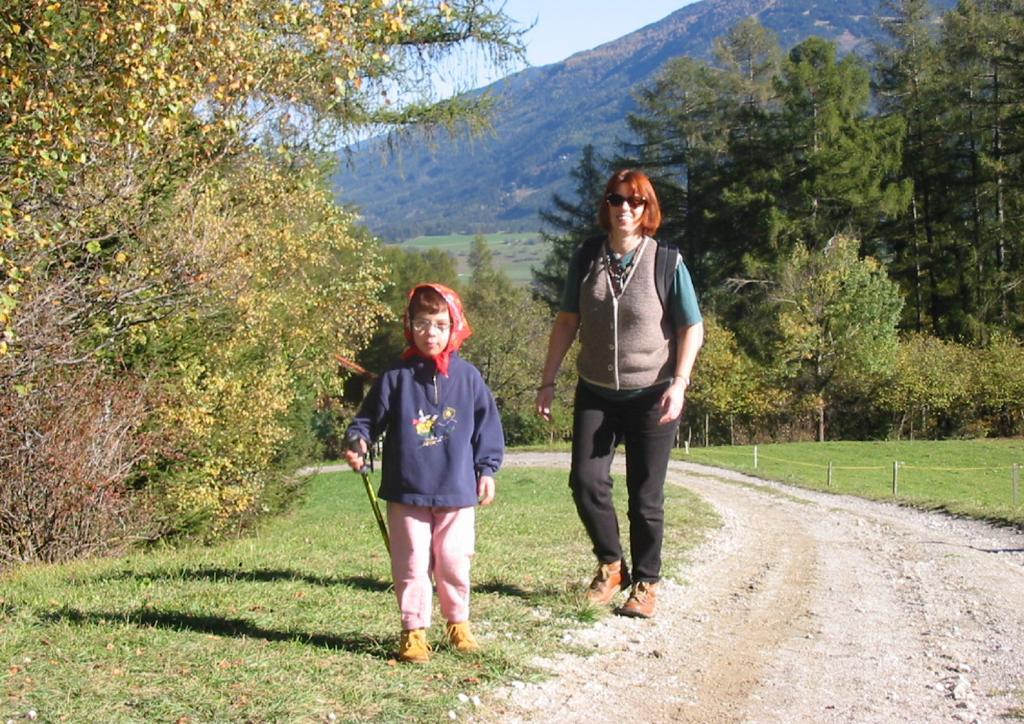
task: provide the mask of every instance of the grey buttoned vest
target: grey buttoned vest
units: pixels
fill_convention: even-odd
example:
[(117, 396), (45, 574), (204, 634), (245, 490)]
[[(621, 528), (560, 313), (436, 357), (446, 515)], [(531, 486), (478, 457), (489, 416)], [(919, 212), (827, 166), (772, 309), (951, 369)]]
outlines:
[(580, 339), (581, 349), (578, 359), (578, 372), (585, 381), (598, 386), (618, 390), (640, 389), (671, 380), (675, 364), (675, 338), (670, 316), (662, 306), (655, 283), (656, 241), (646, 238), (636, 252), (632, 267), (620, 297), (614, 298), (607, 269), (607, 254), (601, 253), (595, 258), (580, 284)]

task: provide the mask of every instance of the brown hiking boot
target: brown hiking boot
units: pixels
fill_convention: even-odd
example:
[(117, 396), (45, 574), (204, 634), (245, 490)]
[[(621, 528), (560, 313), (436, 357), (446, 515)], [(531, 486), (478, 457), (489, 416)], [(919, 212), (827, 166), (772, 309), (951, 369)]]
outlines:
[(460, 653), (471, 653), (479, 651), (479, 646), (475, 638), (472, 633), (469, 622), (465, 621), (460, 623), (453, 623), (449, 622), (446, 626), (446, 637), (450, 646)]
[(401, 634), (399, 653), (399, 659), (404, 662), (411, 663), (424, 664), (429, 661), (429, 649), (426, 638), (425, 629), (419, 629), (403, 630)]
[(619, 591), (628, 587), (630, 583), (629, 573), (620, 560), (611, 563), (601, 564), (585, 595), (590, 602), (599, 605), (607, 605)]
[(634, 584), (626, 603), (615, 612), (619, 615), (642, 618), (650, 618), (654, 615), (657, 583), (642, 581)]

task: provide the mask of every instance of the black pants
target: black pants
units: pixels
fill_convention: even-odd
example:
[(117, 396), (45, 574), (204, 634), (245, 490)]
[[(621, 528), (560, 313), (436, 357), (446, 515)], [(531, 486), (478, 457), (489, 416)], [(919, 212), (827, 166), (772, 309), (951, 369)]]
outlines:
[(578, 513), (593, 544), (593, 551), (601, 564), (623, 559), (618, 522), (612, 499), (613, 482), (610, 473), (615, 449), (620, 442), (625, 442), (629, 531), (633, 581), (659, 581), (664, 523), (664, 483), (669, 458), (679, 421), (663, 425), (658, 424), (663, 386), (628, 400), (611, 401), (596, 394), (581, 382), (577, 385), (574, 412), (572, 462), (570, 485)]

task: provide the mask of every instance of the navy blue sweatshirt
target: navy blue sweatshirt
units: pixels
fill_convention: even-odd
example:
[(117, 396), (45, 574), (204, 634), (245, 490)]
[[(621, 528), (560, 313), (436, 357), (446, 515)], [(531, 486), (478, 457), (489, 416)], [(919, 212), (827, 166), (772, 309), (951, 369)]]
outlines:
[(501, 465), (504, 451), (504, 438), (499, 415), (491, 392), (474, 366), (452, 352), (448, 378), (438, 373), (434, 361), (417, 356), (400, 362), (381, 376), (371, 388), (346, 435), (373, 441), (385, 431), (380, 498), (409, 505), (441, 507), (469, 507), (477, 504), (477, 478), (481, 475), (494, 475)]

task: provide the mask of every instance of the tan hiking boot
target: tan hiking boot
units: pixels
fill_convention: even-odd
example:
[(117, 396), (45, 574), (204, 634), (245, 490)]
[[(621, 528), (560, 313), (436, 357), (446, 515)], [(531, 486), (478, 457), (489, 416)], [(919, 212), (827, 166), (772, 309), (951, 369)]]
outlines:
[(446, 637), (451, 647), (460, 653), (471, 653), (479, 651), (479, 646), (471, 630), (469, 621), (465, 621), (460, 623), (448, 623), (446, 627)]
[(640, 581), (634, 585), (626, 603), (616, 611), (619, 615), (642, 618), (651, 618), (654, 614), (656, 599), (657, 583)]
[(404, 662), (422, 664), (429, 662), (429, 647), (427, 643), (425, 629), (421, 629), (403, 630), (401, 634), (399, 653), (399, 659)]
[(616, 561), (611, 563), (601, 564), (585, 595), (590, 602), (599, 605), (607, 605), (619, 591), (628, 587), (630, 583), (629, 571), (623, 566), (621, 561)]

